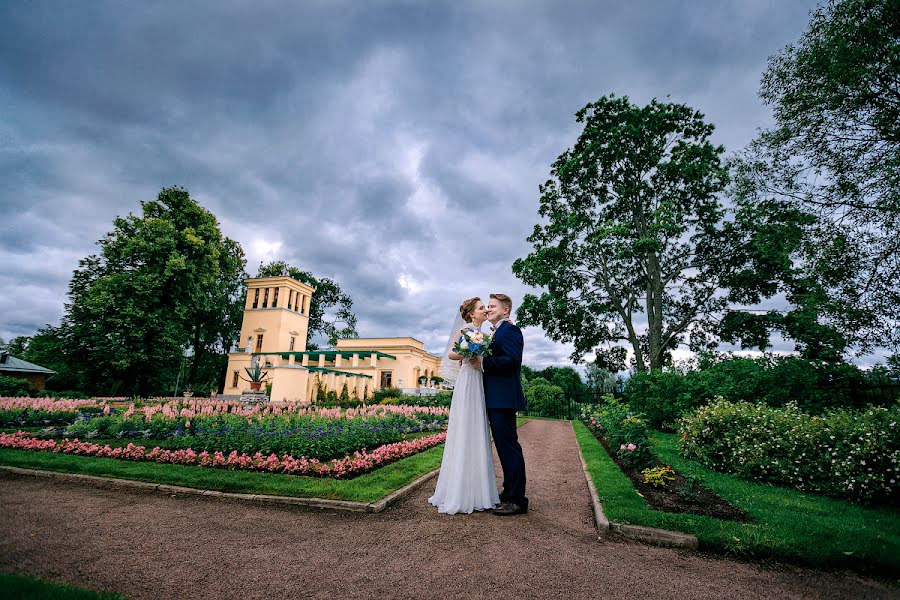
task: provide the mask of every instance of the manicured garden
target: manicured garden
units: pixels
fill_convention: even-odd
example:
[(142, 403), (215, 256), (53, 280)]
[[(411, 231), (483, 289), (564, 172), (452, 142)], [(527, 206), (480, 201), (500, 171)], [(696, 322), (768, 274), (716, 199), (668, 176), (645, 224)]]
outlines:
[(0, 402), (0, 462), (14, 466), (103, 475), (218, 490), (373, 501), (438, 466), (449, 409), (442, 407), (427, 407), (392, 404), (344, 408), (278, 403), (249, 406), (240, 403), (206, 399), (164, 399), (154, 402), (4, 398)]
[(124, 600), (124, 596), (110, 592), (99, 592), (72, 586), (51, 583), (37, 578), (21, 575), (0, 573), (0, 587), (3, 591), (5, 597), (23, 599), (62, 600)]
[[(676, 434), (650, 429), (651, 419), (609, 396), (585, 412), (573, 427), (604, 510), (611, 521), (679, 531), (696, 535), (702, 547), (747, 556), (787, 560), (818, 566), (854, 568), (865, 572), (896, 573), (900, 566), (900, 513), (897, 508), (900, 409), (896, 406), (855, 409), (830, 409), (814, 416), (790, 404), (782, 408), (718, 399), (706, 406), (681, 414)], [(720, 514), (711, 508), (733, 508)]]

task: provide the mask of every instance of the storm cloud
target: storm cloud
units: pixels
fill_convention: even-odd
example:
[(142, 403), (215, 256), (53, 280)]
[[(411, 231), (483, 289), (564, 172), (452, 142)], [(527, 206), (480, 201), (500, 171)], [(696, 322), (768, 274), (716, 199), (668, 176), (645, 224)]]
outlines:
[[(799, 37), (815, 4), (809, 1), (601, 2), (207, 2), (161, 3), (10, 1), (0, 4), (0, 215), (0, 337), (7, 339), (59, 322), (71, 273), (120, 215), (136, 212), (164, 186), (179, 185), (218, 217), (225, 234), (243, 244), (251, 275), (261, 261), (279, 259), (340, 283), (354, 300), (361, 337), (412, 335), (439, 352), (461, 299), (500, 290), (518, 299), (529, 290), (511, 274), (511, 263), (530, 251), (526, 239), (537, 221), (538, 185), (547, 178), (552, 161), (578, 138), (574, 112), (608, 92), (642, 103), (658, 98), (688, 103), (717, 125), (715, 141), (736, 152), (771, 118), (756, 93), (768, 57)], [(525, 362), (536, 367), (566, 363), (572, 348), (547, 340), (539, 329), (528, 328)]]

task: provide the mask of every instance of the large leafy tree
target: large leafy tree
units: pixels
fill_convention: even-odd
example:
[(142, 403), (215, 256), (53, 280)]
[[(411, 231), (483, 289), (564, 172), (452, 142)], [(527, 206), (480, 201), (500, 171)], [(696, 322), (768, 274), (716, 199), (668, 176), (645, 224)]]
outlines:
[(327, 278), (318, 278), (311, 273), (292, 266), (283, 261), (276, 261), (266, 264), (261, 264), (256, 277), (266, 277), (287, 276), (316, 288), (310, 303), (307, 342), (308, 349), (316, 349), (316, 344), (311, 341), (315, 336), (322, 336), (328, 339), (328, 344), (333, 347), (338, 339), (359, 337), (356, 328), (357, 319), (352, 310), (353, 301), (334, 280)]
[[(751, 340), (775, 329), (795, 339), (804, 352), (817, 329), (831, 339), (830, 348), (820, 349), (826, 354), (844, 353), (851, 345), (861, 353), (877, 345), (898, 346), (900, 337), (896, 315), (900, 306), (900, 235), (900, 192), (900, 4), (892, 0), (845, 0), (818, 7), (801, 39), (771, 58), (762, 80), (760, 95), (773, 109), (776, 125), (760, 133), (735, 164), (735, 200), (742, 211), (763, 216), (775, 234), (801, 226), (804, 236), (783, 257), (790, 258), (768, 272), (768, 285), (758, 276), (748, 288), (759, 299), (784, 293), (795, 308), (783, 313), (729, 315), (729, 335)], [(751, 269), (755, 253), (745, 252), (744, 271)], [(791, 332), (785, 321), (799, 320)], [(743, 239), (752, 240), (756, 234), (744, 232)]]
[(114, 219), (114, 229), (98, 242), (101, 251), (82, 260), (72, 279), (62, 326), (69, 338), (71, 354), (79, 360), (93, 392), (147, 394), (170, 391), (182, 363), (182, 353), (189, 348), (192, 358), (185, 383), (208, 389), (221, 381), (226, 352), (239, 330), (245, 261), (239, 244), (223, 236), (214, 215), (193, 200), (185, 189), (174, 187), (163, 189), (155, 200), (141, 203), (143, 214)]
[(723, 308), (725, 300), (716, 294), (722, 255), (721, 225), (724, 213), (717, 196), (727, 183), (727, 170), (720, 161), (723, 148), (708, 141), (713, 130), (700, 113), (684, 105), (654, 101), (645, 106), (634, 105), (627, 99), (608, 95), (578, 111), (576, 121), (585, 125), (574, 147), (563, 153), (552, 166), (551, 178), (541, 186), (540, 215), (543, 219), (528, 239), (535, 251), (513, 264), (513, 272), (527, 284), (547, 289), (540, 296), (526, 295), (516, 315), (524, 325), (541, 325), (551, 339), (574, 343), (573, 360), (579, 361), (585, 353), (596, 351), (600, 365), (615, 371), (623, 367), (621, 342), (630, 345), (636, 370), (659, 369), (668, 362), (671, 350), (687, 340), (696, 345), (705, 345), (713, 315)]

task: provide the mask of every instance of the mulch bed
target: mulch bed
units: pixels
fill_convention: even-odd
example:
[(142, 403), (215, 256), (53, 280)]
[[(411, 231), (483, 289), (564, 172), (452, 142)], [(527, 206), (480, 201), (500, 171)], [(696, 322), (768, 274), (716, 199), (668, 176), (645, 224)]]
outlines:
[[(638, 494), (644, 498), (650, 508), (663, 512), (688, 513), (741, 522), (752, 522), (753, 520), (746, 512), (732, 505), (708, 489), (687, 479), (672, 468), (675, 479), (663, 487), (655, 487), (644, 482), (643, 477), (639, 469), (632, 468), (619, 459), (617, 455), (608, 445), (604, 437), (592, 432), (611, 458), (631, 481)], [(664, 466), (661, 462), (652, 466)]]

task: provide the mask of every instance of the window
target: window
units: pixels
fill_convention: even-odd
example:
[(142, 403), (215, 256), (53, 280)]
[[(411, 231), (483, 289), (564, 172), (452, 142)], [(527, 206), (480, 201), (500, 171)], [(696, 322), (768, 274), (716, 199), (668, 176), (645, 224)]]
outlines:
[(289, 351), (293, 351), (295, 346), (295, 337), (291, 336), (290, 339), (289, 347)]
[(259, 334), (257, 335), (256, 344), (256, 352), (261, 352), (262, 350), (263, 338), (263, 334)]
[(297, 312), (298, 310), (298, 302), (300, 299), (300, 295), (298, 292), (295, 296), (294, 303), (294, 311)]
[(269, 295), (269, 288), (265, 288), (264, 293), (262, 308), (267, 308)]
[(234, 371), (233, 374), (232, 386), (230, 387), (238, 387), (239, 383), (239, 371)]
[(293, 290), (289, 290), (289, 297), (287, 307), (290, 311), (293, 305), (293, 294), (294, 294)]
[(274, 288), (273, 301), (272, 306), (273, 308), (277, 307), (278, 298), (279, 292), (279, 288)]
[(392, 371), (382, 371), (381, 374), (380, 387), (383, 389), (392, 387)]
[(252, 306), (254, 309), (258, 307), (259, 299), (259, 295), (260, 291), (258, 287), (255, 290), (254, 300)]

